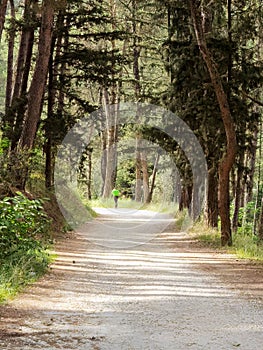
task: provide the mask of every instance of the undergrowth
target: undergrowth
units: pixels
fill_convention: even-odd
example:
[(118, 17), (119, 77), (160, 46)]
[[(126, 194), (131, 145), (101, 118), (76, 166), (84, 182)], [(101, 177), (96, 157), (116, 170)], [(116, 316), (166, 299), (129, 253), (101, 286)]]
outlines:
[(263, 263), (263, 242), (261, 242), (256, 235), (252, 234), (237, 232), (239, 233), (233, 233), (233, 242), (232, 246), (228, 247), (222, 247), (220, 233), (215, 229), (209, 228), (202, 223), (196, 223), (193, 227), (190, 232), (193, 236), (203, 244), (210, 247), (214, 249), (221, 249), (230, 253), (235, 254), (238, 258), (243, 259), (248, 259), (256, 261)]
[(50, 221), (43, 209), (43, 202), (40, 200), (30, 200), (21, 193), (17, 193), (15, 197), (6, 197), (0, 201), (0, 303), (13, 296), (26, 285), (34, 281), (43, 275), (52, 259), (48, 251), (48, 248), (52, 242), (50, 236)]
[(19, 292), (27, 285), (39, 279), (46, 272), (49, 265), (53, 259), (53, 256), (50, 255), (48, 251), (43, 249), (35, 250), (22, 251), (1, 261), (0, 272), (0, 303), (2, 303), (14, 296)]

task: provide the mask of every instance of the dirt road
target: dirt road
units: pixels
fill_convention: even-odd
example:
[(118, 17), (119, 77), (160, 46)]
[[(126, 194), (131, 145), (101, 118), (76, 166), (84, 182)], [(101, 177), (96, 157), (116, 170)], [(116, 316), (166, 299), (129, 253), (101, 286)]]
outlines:
[(124, 209), (103, 210), (99, 219), (85, 225), (78, 232), (57, 245), (58, 258), (52, 267), (51, 272), (8, 305), (0, 308), (1, 313), (0, 328), (0, 349), (7, 350), (55, 349), (104, 350), (227, 350), (239, 348), (245, 350), (262, 350), (263, 336), (262, 278), (262, 268), (256, 267), (254, 273), (254, 284), (241, 281), (246, 264), (239, 264), (233, 257), (204, 250), (194, 246), (186, 234), (172, 232), (169, 217), (160, 215), (155, 216), (145, 211), (130, 212)]

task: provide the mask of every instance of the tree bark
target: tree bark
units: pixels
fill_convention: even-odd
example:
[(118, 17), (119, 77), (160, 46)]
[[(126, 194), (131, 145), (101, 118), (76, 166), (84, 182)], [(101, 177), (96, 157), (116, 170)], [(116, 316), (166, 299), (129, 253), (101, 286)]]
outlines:
[[(25, 59), (21, 84), (21, 89), (19, 98), (16, 99), (21, 101), (17, 105), (16, 114), (16, 118), (14, 128), (14, 134), (12, 140), (12, 151), (16, 148), (22, 133), (23, 127), (23, 120), (25, 115), (27, 100), (27, 88), (30, 70), (34, 41), (34, 28), (31, 28), (28, 34), (28, 38), (27, 49), (25, 53)], [(14, 106), (16, 103), (14, 100)]]
[(218, 173), (216, 168), (213, 168), (208, 170), (208, 187), (207, 200), (205, 218), (206, 222), (209, 227), (217, 228), (218, 226)]
[(1, 40), (2, 34), (4, 27), (5, 20), (7, 7), (8, 0), (2, 0), (0, 6), (0, 42)]
[(51, 53), (49, 62), (48, 89), (48, 98), (47, 115), (47, 119), (45, 125), (45, 134), (46, 140), (44, 149), (46, 154), (45, 173), (45, 186), (48, 190), (52, 189), (54, 182), (54, 173), (53, 169), (54, 165), (54, 160), (52, 148), (53, 148), (52, 122), (53, 118), (56, 99), (56, 91), (55, 87), (57, 80), (57, 70), (54, 64), (53, 54), (55, 48), (56, 40), (57, 39), (53, 38), (51, 48)]
[(11, 0), (8, 2), (10, 3), (11, 21), (11, 25), (8, 42), (8, 54), (7, 71), (6, 92), (5, 109), (5, 113), (6, 115), (11, 104), (12, 95), (13, 81), (13, 76), (14, 56), (15, 35), (15, 13), (14, 2), (15, 1)]
[(213, 85), (221, 113), (226, 135), (226, 149), (219, 165), (219, 213), (221, 221), (221, 245), (232, 245), (232, 237), (230, 217), (230, 206), (229, 183), (229, 175), (235, 160), (237, 148), (235, 126), (232, 117), (226, 93), (225, 93), (221, 77), (217, 69), (217, 67), (207, 46), (204, 32), (202, 26), (202, 15), (200, 5), (200, 1), (196, 0), (189, 0), (192, 21), (194, 26), (195, 33), (198, 45), (204, 61), (208, 69), (211, 81)]
[(142, 173), (143, 183), (143, 199), (144, 203), (147, 203), (149, 196), (149, 176), (147, 158), (146, 152), (143, 148), (140, 154), (141, 160)]
[[(6, 89), (7, 89), (6, 109), (6, 113), (4, 121), (4, 132), (3, 137), (7, 137), (11, 142), (12, 146), (11, 148), (14, 149), (14, 144), (15, 140), (21, 136), (16, 134), (15, 130), (15, 125), (22, 124), (24, 116), (24, 109), (26, 101), (22, 99), (22, 88), (23, 76), (25, 69), (25, 64), (27, 55), (27, 51), (29, 43), (30, 33), (28, 26), (24, 25), (22, 29), (18, 54), (17, 61), (15, 78), (13, 87), (13, 67), (11, 67), (12, 62), (13, 58), (12, 40), (15, 40), (10, 35), (9, 52), (8, 76)], [(30, 6), (31, 0), (26, 0), (25, 4), (23, 17), (25, 22), (31, 14)], [(14, 10), (10, 1), (11, 9), (11, 14)], [(24, 93), (25, 96), (25, 90)]]
[(237, 174), (236, 184), (235, 189), (234, 211), (232, 221), (232, 227), (234, 232), (237, 232), (239, 221), (239, 211), (241, 206), (241, 202), (242, 182), (243, 175), (244, 159), (244, 153), (242, 152), (240, 156), (240, 163), (238, 167)]
[(51, 48), (54, 14), (54, 2), (51, 0), (44, 0), (43, 5), (41, 25), (38, 50), (38, 55), (28, 96), (28, 108), (22, 133), (19, 143), (19, 147), (22, 149), (32, 149), (37, 130), (37, 126), (39, 121), (43, 105), (43, 99), (47, 75), (48, 71), (48, 67), (51, 49)]
[(142, 199), (142, 186), (141, 161), (141, 136), (139, 135), (137, 135), (135, 141), (135, 201), (140, 202)]
[(148, 197), (146, 201), (147, 203), (151, 203), (153, 196), (154, 189), (155, 187), (155, 183), (158, 167), (159, 162), (160, 158), (160, 154), (158, 151), (157, 153), (154, 165), (152, 176), (151, 184), (149, 193)]
[(263, 242), (263, 196), (262, 198), (261, 205), (261, 209), (259, 222), (258, 231), (258, 236), (261, 242), (262, 240)]
[(108, 93), (106, 89), (104, 89), (103, 95), (106, 120), (106, 166), (105, 179), (103, 191), (103, 198), (107, 198), (111, 196), (111, 192), (114, 186), (116, 176), (117, 158), (117, 142), (116, 138), (117, 126), (117, 110), (110, 108), (109, 103), (109, 98)]

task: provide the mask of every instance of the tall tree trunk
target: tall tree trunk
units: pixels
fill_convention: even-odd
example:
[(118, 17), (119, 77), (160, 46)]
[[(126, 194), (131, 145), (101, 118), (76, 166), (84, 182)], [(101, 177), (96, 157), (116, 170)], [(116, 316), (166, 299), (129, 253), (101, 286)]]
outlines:
[(106, 169), (104, 186), (103, 191), (103, 198), (107, 198), (110, 197), (112, 189), (113, 189), (115, 180), (116, 168), (117, 164), (116, 163), (117, 158), (116, 156), (117, 148), (116, 139), (117, 117), (117, 110), (110, 108), (109, 103), (109, 97), (108, 93), (105, 88), (103, 94), (104, 105), (106, 120), (106, 131), (107, 135), (106, 140)]
[(101, 146), (101, 170), (102, 184), (101, 191), (100, 195), (103, 196), (105, 184), (106, 175), (107, 161), (107, 155), (106, 151), (107, 147), (107, 134), (106, 130), (102, 130), (100, 134)]
[(2, 34), (4, 27), (5, 20), (7, 7), (8, 0), (1, 0), (0, 7), (0, 42), (1, 40)]
[[(27, 47), (23, 71), (23, 76), (22, 76), (20, 96), (16, 98), (19, 102), (17, 105), (16, 114), (16, 118), (14, 128), (14, 134), (12, 140), (12, 145), (11, 147), (13, 151), (16, 148), (22, 133), (24, 116), (25, 116), (26, 107), (27, 99), (27, 89), (30, 70), (33, 50), (34, 40), (34, 30), (35, 29), (31, 28), (28, 33), (28, 40)], [(16, 104), (16, 100), (14, 100), (14, 105)]]
[(87, 183), (87, 196), (90, 201), (92, 198), (92, 193), (91, 189), (92, 181), (92, 153), (93, 149), (91, 148), (89, 148), (88, 153), (88, 162), (87, 167), (88, 165)]
[(54, 159), (52, 149), (52, 141), (51, 137), (48, 137), (45, 144), (45, 152), (46, 156), (45, 163), (45, 187), (47, 190), (51, 190), (53, 188), (54, 182), (54, 173), (53, 169), (54, 163)]
[[(45, 151), (46, 155), (45, 178), (45, 184), (47, 189), (52, 189), (54, 185), (54, 177), (55, 157), (57, 149), (57, 146), (54, 140), (54, 134), (57, 130), (54, 130), (54, 117), (62, 116), (63, 114), (64, 96), (62, 87), (57, 93), (58, 79), (59, 76), (63, 76), (65, 68), (65, 63), (58, 64), (59, 59), (62, 52), (62, 48), (63, 34), (65, 39), (64, 50), (67, 48), (67, 31), (65, 34), (64, 31), (65, 24), (64, 22), (65, 18), (64, 11), (60, 11), (57, 17), (56, 27), (52, 42), (49, 66), (48, 85), (48, 97), (47, 118), (45, 122), (45, 134), (46, 138)], [(57, 112), (55, 109), (57, 105)]]
[(181, 187), (180, 201), (179, 204), (179, 211), (184, 211), (182, 210), (187, 209), (189, 210), (191, 202), (192, 192), (192, 186), (184, 183)]
[(261, 202), (261, 207), (260, 216), (258, 228), (258, 236), (261, 242), (262, 240), (263, 242), (263, 196)]
[[(6, 113), (4, 121), (4, 132), (3, 137), (7, 137), (13, 143), (14, 138), (18, 135), (15, 135), (14, 128), (16, 121), (17, 117), (23, 120), (24, 115), (18, 114), (18, 109), (21, 109), (21, 104), (25, 105), (25, 101), (22, 101), (21, 96), (23, 74), (25, 67), (26, 55), (29, 38), (29, 31), (28, 26), (24, 25), (22, 29), (18, 54), (17, 60), (16, 71), (14, 86), (11, 86), (11, 82), (13, 81), (13, 76), (11, 76), (13, 68), (9, 65), (9, 75), (7, 80), (9, 93), (6, 103)], [(29, 17), (31, 13), (30, 6), (31, 0), (26, 0), (25, 4), (23, 17), (25, 22)], [(12, 61), (12, 49), (11, 47), (12, 43), (10, 43), (10, 58)]]
[(14, 71), (13, 73), (14, 59), (14, 54), (15, 36), (16, 32), (15, 31), (15, 13), (14, 2), (13, 0), (9, 0), (10, 5), (11, 19), (11, 27), (9, 32), (8, 47), (8, 55), (7, 70), (6, 91), (5, 109), (5, 113), (6, 115), (11, 104), (12, 95), (13, 81), (13, 77)]
[(32, 149), (37, 130), (37, 126), (39, 121), (43, 105), (43, 100), (44, 92), (48, 70), (49, 59), (50, 57), (52, 37), (54, 14), (54, 2), (51, 0), (44, 0), (43, 5), (41, 25), (38, 50), (38, 55), (28, 96), (28, 108), (22, 133), (19, 144), (20, 148)]
[(54, 60), (53, 55), (56, 43), (56, 39), (57, 38), (53, 37), (51, 48), (51, 51), (49, 63), (48, 86), (48, 98), (47, 115), (47, 119), (45, 125), (45, 133), (46, 141), (44, 149), (46, 155), (45, 174), (45, 186), (48, 190), (52, 189), (54, 182), (54, 173), (53, 169), (54, 165), (54, 160), (52, 148), (53, 148), (52, 122), (54, 117), (54, 111), (56, 99), (56, 91), (55, 87), (57, 80), (58, 71), (54, 64)]
[(141, 135), (137, 135), (135, 141), (135, 201), (140, 202), (142, 199), (142, 180), (141, 167), (142, 169), (141, 162)]
[[(115, 185), (117, 173), (117, 152), (118, 130), (118, 111), (119, 93), (118, 84), (116, 78), (114, 58), (114, 53), (116, 49), (116, 43), (114, 38), (112, 38), (111, 43), (113, 64), (112, 69), (113, 73), (111, 77), (112, 81), (111, 87), (108, 90), (105, 86), (103, 89), (102, 96), (104, 106), (106, 121), (106, 137), (104, 141), (106, 140), (106, 148), (102, 155), (102, 168), (103, 188), (103, 192), (102, 196), (107, 199), (111, 194), (112, 189)], [(112, 24), (112, 30), (115, 31), (116, 29), (116, 0), (110, 0), (110, 9)], [(102, 141), (102, 146), (104, 149), (105, 145)], [(102, 137), (104, 136), (102, 133)]]
[(218, 173), (215, 165), (213, 168), (209, 169), (208, 174), (208, 188), (207, 199), (206, 208), (205, 219), (208, 226), (211, 227), (217, 228), (218, 226)]
[(158, 151), (156, 157), (153, 170), (151, 183), (150, 188), (149, 194), (147, 199), (146, 201), (147, 203), (151, 203), (153, 196), (153, 194), (155, 186), (155, 182), (158, 169), (158, 166), (160, 158), (160, 154)]
[[(142, 136), (140, 132), (136, 136), (135, 162), (136, 170), (135, 196), (135, 200), (139, 202), (143, 198), (144, 202), (147, 202), (149, 195), (149, 176), (147, 163), (147, 159), (145, 153), (142, 148)], [(140, 60), (141, 51), (139, 35), (138, 20), (138, 0), (132, 0), (132, 25), (133, 47), (133, 66), (134, 86), (135, 100), (136, 102), (140, 101), (141, 95), (141, 85), (140, 64), (139, 60)], [(137, 117), (139, 123), (140, 118), (139, 113)]]
[(244, 160), (244, 152), (241, 152), (238, 166), (236, 183), (235, 190), (234, 210), (232, 221), (232, 227), (234, 232), (237, 232), (239, 221), (239, 212), (241, 204), (242, 181), (243, 176)]
[[(247, 167), (249, 170), (246, 181), (245, 185), (245, 204), (252, 201), (253, 194), (254, 178), (256, 163), (256, 156), (257, 150), (258, 136), (259, 132), (258, 131), (258, 126), (255, 125), (255, 130), (253, 135), (253, 139), (249, 148), (247, 158), (248, 163)], [(263, 129), (260, 121), (259, 129)], [(260, 132), (262, 135), (262, 130)], [(262, 157), (258, 158), (261, 159), (261, 158)]]
[(143, 183), (143, 199), (144, 203), (147, 203), (149, 196), (149, 177), (148, 166), (147, 157), (145, 149), (142, 149), (140, 154), (141, 160), (142, 173)]
[(229, 182), (229, 175), (235, 160), (237, 147), (236, 138), (235, 127), (230, 110), (227, 96), (224, 90), (221, 78), (211, 54), (206, 44), (206, 40), (202, 26), (202, 15), (200, 5), (200, 1), (196, 0), (189, 0), (191, 15), (198, 44), (200, 51), (208, 69), (220, 109), (226, 135), (226, 149), (219, 165), (219, 213), (221, 221), (221, 245), (232, 245), (232, 237), (230, 217), (230, 205)]

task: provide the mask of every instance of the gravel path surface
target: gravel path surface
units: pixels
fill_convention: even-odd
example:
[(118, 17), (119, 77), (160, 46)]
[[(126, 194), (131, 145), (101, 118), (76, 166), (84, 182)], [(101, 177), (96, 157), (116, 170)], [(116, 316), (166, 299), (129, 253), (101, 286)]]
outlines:
[[(106, 350), (226, 350), (230, 349), (259, 350), (263, 348), (263, 309), (260, 303), (250, 299), (225, 285), (208, 271), (203, 271), (199, 267), (203, 257), (189, 250), (182, 250), (180, 243), (188, 239), (184, 233), (173, 233), (167, 226), (171, 220), (165, 215), (154, 216), (146, 211), (129, 211), (122, 209), (108, 211), (103, 209), (100, 218), (83, 226), (76, 235), (58, 244), (57, 248), (58, 258), (52, 266), (51, 272), (8, 305), (0, 309), (1, 313), (0, 330), (0, 349), (7, 350), (55, 349)], [(219, 263), (221, 258), (211, 255), (205, 258), (214, 259), (212, 263)]]

